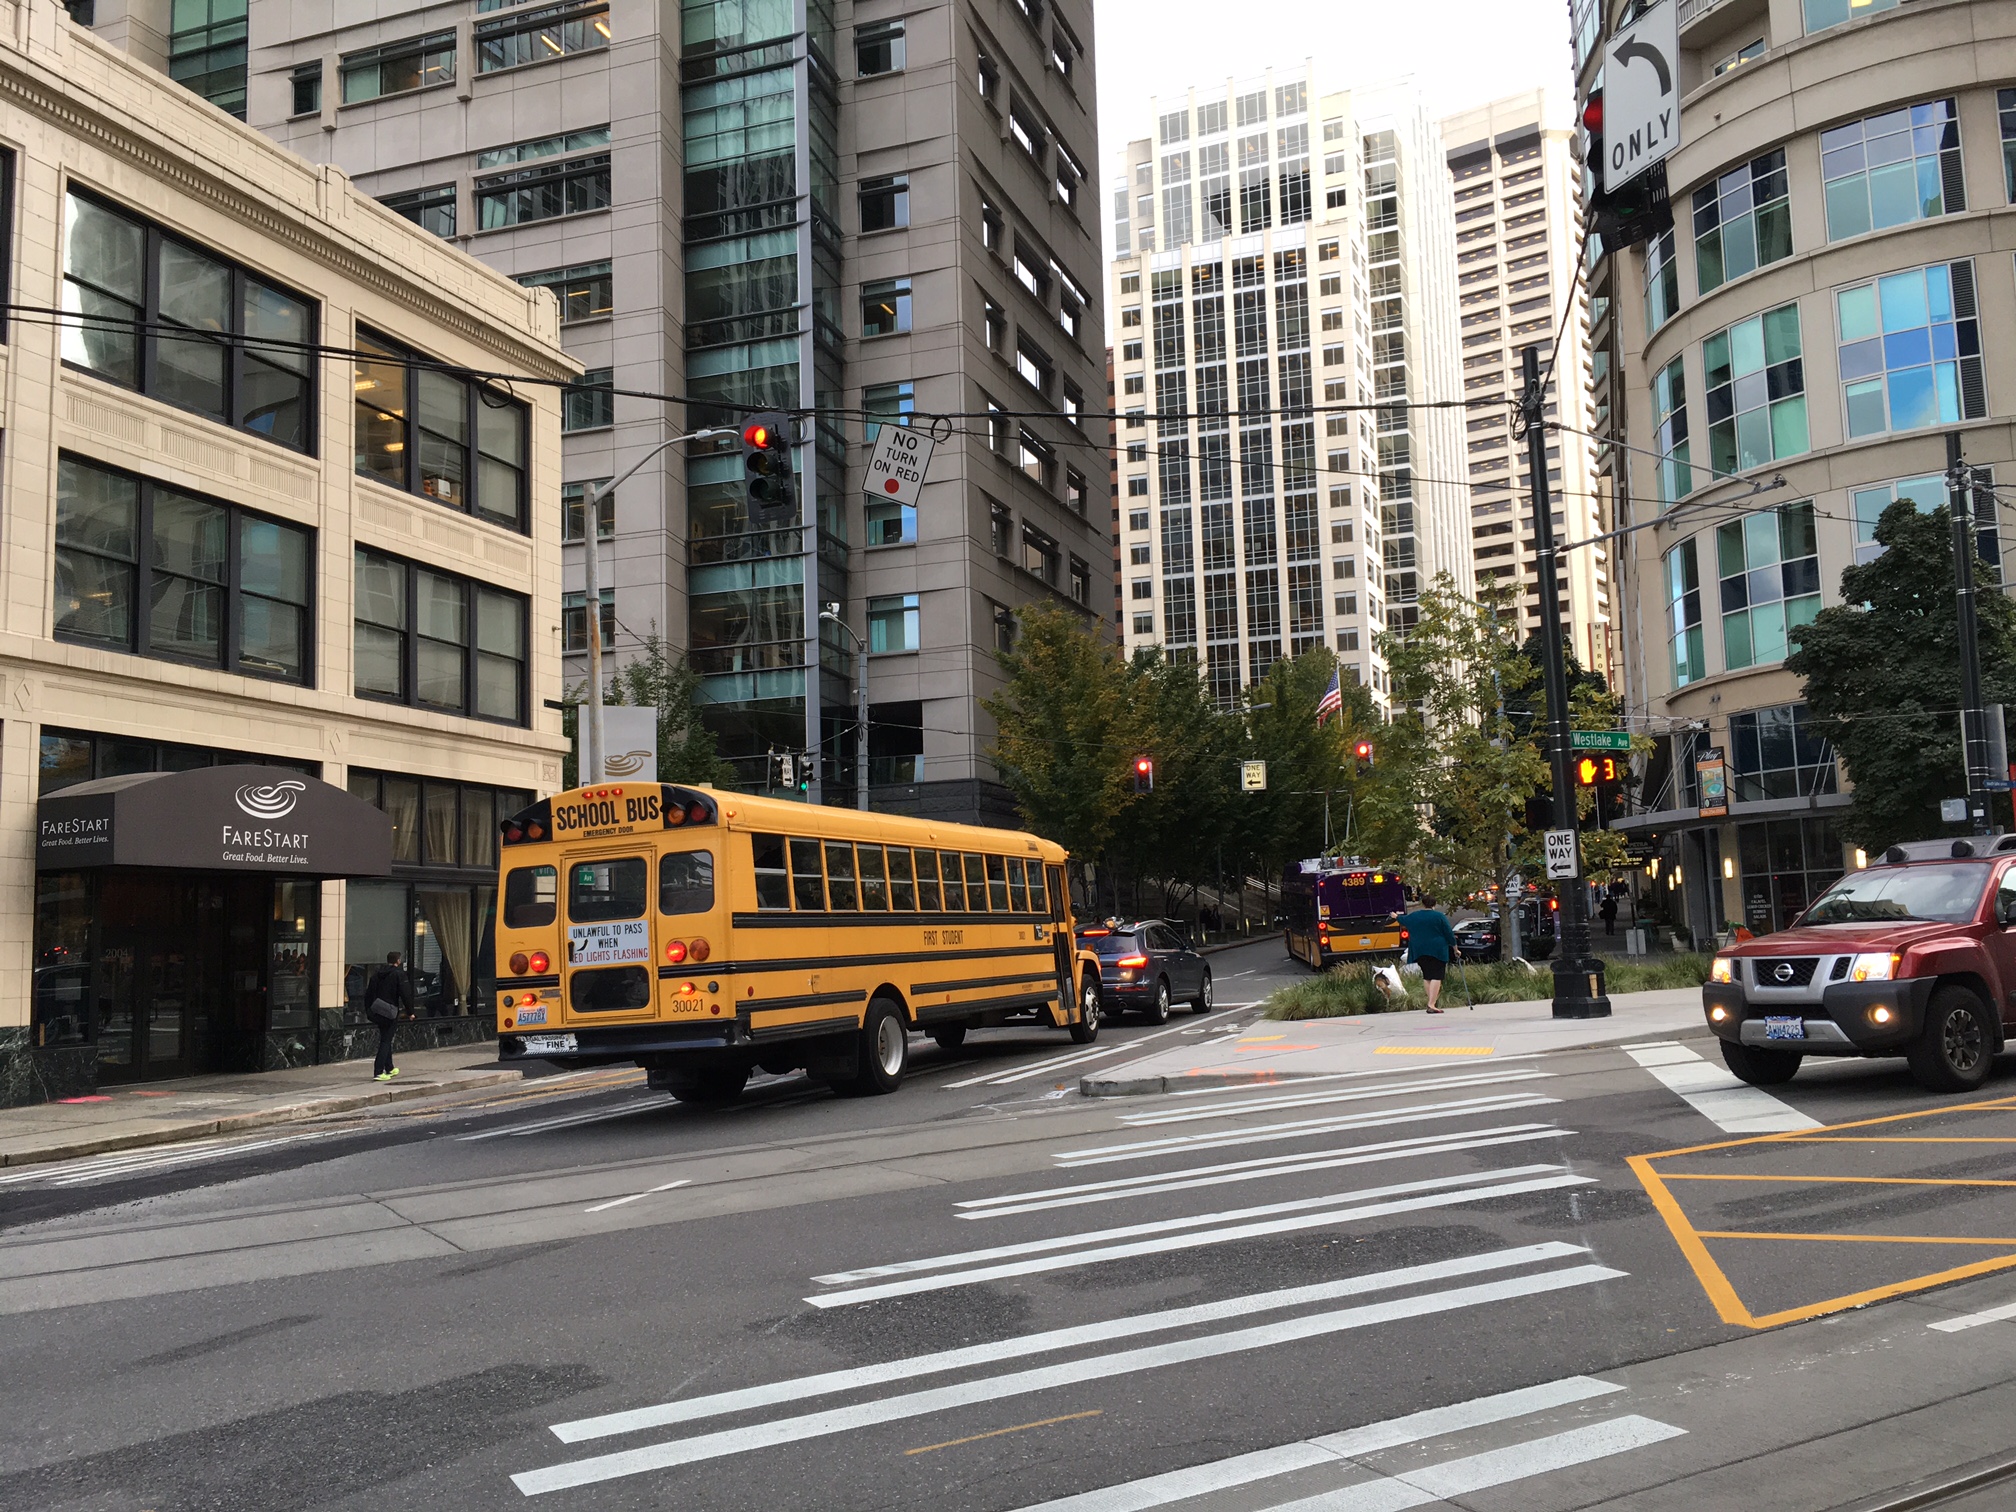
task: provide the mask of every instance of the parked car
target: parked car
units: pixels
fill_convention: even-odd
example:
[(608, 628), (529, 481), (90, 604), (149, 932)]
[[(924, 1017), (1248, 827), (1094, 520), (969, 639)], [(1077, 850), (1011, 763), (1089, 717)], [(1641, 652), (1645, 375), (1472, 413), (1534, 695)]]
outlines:
[(1988, 1080), (1994, 1055), (2004, 1047), (2016, 977), (2016, 835), (1907, 843), (1890, 847), (1876, 865), (1847, 874), (1820, 896), (1788, 928), (1735, 945), (1715, 956), (1703, 994), (1704, 1011), (1731, 1072), (1752, 1085), (1775, 1085), (1792, 1078), (1805, 1056), (1904, 1056), (1919, 1083), (1937, 1091), (1970, 1091)]
[(1144, 1012), (1154, 1024), (1168, 1021), (1173, 1001), (1187, 1001), (1195, 1013), (1208, 1013), (1214, 1004), (1211, 969), (1189, 942), (1181, 927), (1167, 920), (1142, 920), (1084, 928), (1078, 933), (1079, 944), (1096, 952), (1100, 963), (1100, 993), (1104, 1012), (1114, 1017), (1132, 1008)]
[[(1521, 955), (1528, 960), (1543, 961), (1552, 955), (1557, 943), (1555, 900), (1523, 900), (1519, 905)], [(1455, 926), (1458, 950), (1464, 960), (1495, 963), (1503, 958), (1502, 921), (1497, 916), (1463, 921)]]

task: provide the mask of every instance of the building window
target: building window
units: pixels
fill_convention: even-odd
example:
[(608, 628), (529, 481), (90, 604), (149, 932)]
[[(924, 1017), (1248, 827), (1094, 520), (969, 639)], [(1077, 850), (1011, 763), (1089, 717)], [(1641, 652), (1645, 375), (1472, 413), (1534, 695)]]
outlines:
[(1028, 430), (1020, 430), (1017, 439), (1016, 466), (1025, 476), (1048, 492), (1054, 490), (1056, 465), (1053, 450)]
[(1737, 324), (1709, 338), (1702, 346), (1711, 467), (1718, 475), (1734, 474), (1806, 452), (1809, 445), (1798, 305), (1788, 304)]
[(1152, 580), (1147, 578), (1132, 579), (1130, 591), (1132, 599), (1138, 601), (1148, 600), (1153, 598)]
[(1057, 543), (1046, 535), (1025, 524), (1022, 533), (1021, 566), (1027, 571), (1053, 587), (1059, 582), (1060, 555)]
[(919, 596), (915, 593), (872, 598), (868, 601), (867, 624), (868, 628), (867, 649), (872, 654), (917, 651), (920, 645), (919, 622)]
[(607, 47), (611, 39), (610, 12), (606, 0), (580, 0), (513, 13), (508, 17), (477, 23), (474, 34), (479, 75)]
[[(1899, 501), (1910, 501), (1919, 513), (1929, 513), (1950, 503), (1944, 474), (1932, 474), (1851, 490), (1854, 521), (1855, 559), (1857, 563), (1867, 562), (1881, 555), (1884, 549), (1876, 539), (1876, 528), (1884, 511)], [(1997, 558), (1984, 550), (1983, 559), (1992, 561)]]
[(1884, 228), (1962, 211), (1966, 208), (1956, 104), (1951, 98), (1904, 107), (1821, 132), (1822, 163), (1828, 236), (1833, 241)]
[(562, 433), (610, 428), (614, 423), (613, 369), (604, 368), (584, 372), (579, 379), (569, 383), (562, 393)]
[(611, 316), (613, 312), (613, 275), (610, 261), (603, 261), (576, 266), (518, 275), (515, 280), (523, 286), (552, 288), (559, 302), (561, 323), (566, 324)]
[(1139, 338), (1123, 342), (1122, 360), (1128, 362), (1140, 362), (1144, 360), (1143, 351), (1143, 341)]
[(1037, 347), (1024, 338), (1017, 341), (1015, 362), (1017, 370), (1024, 380), (1040, 393), (1047, 394), (1054, 377), (1054, 365), (1051, 359)]
[(1010, 654), (1015, 650), (1016, 624), (1013, 612), (999, 605), (993, 607), (994, 637), (995, 650), (1002, 654)]
[(321, 112), (322, 105), (322, 63), (318, 61), (294, 67), (290, 77), (292, 96), (292, 115), (297, 117)]
[[(573, 591), (562, 595), (563, 617), (562, 622), (563, 654), (574, 655), (585, 654), (588, 648), (586, 640), (585, 591)], [(614, 590), (609, 587), (599, 590), (601, 637), (604, 651), (615, 647), (616, 629)]]
[(911, 224), (907, 175), (892, 175), (861, 180), (859, 188), (860, 229), (863, 234), (904, 228)]
[(1702, 610), (1696, 544), (1691, 538), (1664, 554), (1669, 606), (1668, 630), (1671, 670), (1675, 689), (1683, 687), (1706, 676), (1702, 623)]
[(183, 0), (172, 9), (168, 54), (169, 77), (229, 114), (243, 120), (246, 113), (247, 59), (247, 0)]
[(1813, 732), (1812, 720), (1803, 704), (1793, 703), (1732, 714), (1729, 723), (1729, 759), (1732, 796), (1738, 803), (1809, 797), (1838, 791), (1838, 776), (1830, 740)]
[(457, 189), (453, 183), (380, 196), (379, 201), (384, 207), (429, 232), (443, 238), (452, 238), (456, 233)]
[[(310, 451), (314, 385), (310, 347), (316, 339), (313, 303), (74, 190), (67, 197), (63, 301), (66, 312), (89, 319), (65, 324), (61, 352), (66, 363), (157, 399), (301, 451)], [(218, 342), (212, 333), (227, 333), (243, 340)]]
[(1083, 518), (1089, 512), (1090, 488), (1086, 477), (1074, 468), (1066, 467), (1064, 471), (1064, 486), (1066, 505)]
[(1146, 509), (1136, 509), (1129, 512), (1127, 529), (1131, 532), (1147, 531), (1150, 527), (1150, 515)]
[(59, 459), (55, 567), (55, 634), (60, 638), (137, 654), (296, 683), (310, 682), (313, 563), (312, 532), (66, 455)]
[(1718, 77), (1762, 56), (1767, 49), (1766, 40), (1761, 36), (1722, 57), (1713, 66), (1712, 77)]
[(1010, 554), (1012, 547), (1012, 516), (1009, 510), (1001, 504), (990, 502), (989, 514), (990, 530), (990, 548), (995, 555), (1005, 557)]
[(454, 32), (447, 31), (391, 43), (344, 56), (340, 64), (342, 103), (353, 104), (454, 81), (456, 74)]
[(356, 471), (395, 488), (420, 495), (507, 528), (525, 531), (529, 503), (527, 483), (528, 417), (526, 406), (488, 387), (440, 370), (426, 360), (360, 328), (355, 339), (360, 353), (355, 365)]
[(356, 552), (354, 647), (356, 696), (516, 724), (524, 723), (526, 656), (526, 599), (508, 592), (361, 547)]
[(897, 20), (856, 26), (855, 37), (858, 77), (869, 77), (902, 71), (906, 65), (905, 21)]
[(1821, 607), (1819, 570), (1812, 504), (1808, 502), (1761, 512), (1718, 526), (1716, 536), (1725, 669), (1730, 670), (1779, 662), (1789, 653), (1789, 632), (1812, 621)]
[(1698, 292), (1703, 293), (1792, 254), (1785, 152), (1778, 148), (1725, 175), (1692, 196)]
[[(563, 545), (583, 542), (583, 511), (588, 490), (607, 484), (608, 478), (591, 481), (564, 483), (560, 491), (563, 508)], [(614, 492), (606, 492), (597, 500), (597, 540), (614, 539)]]
[(914, 413), (914, 385), (908, 381), (868, 386), (863, 393), (863, 410), (867, 418), (864, 427), (864, 440), (871, 442), (877, 440), (882, 421), (907, 425), (909, 416)]
[(1660, 454), (1659, 475), (1659, 498), (1663, 504), (1674, 504), (1692, 490), (1692, 481), (1685, 390), (1684, 359), (1678, 356), (1655, 376), (1652, 387), (1655, 419), (1655, 444)]
[(981, 229), (983, 246), (998, 256), (1005, 251), (1005, 220), (999, 208), (983, 197), (981, 204)]
[(1850, 438), (1920, 428), (1981, 417), (1986, 409), (1972, 264), (1964, 261), (1890, 274), (1836, 293), (1840, 369)]
[[(864, 500), (864, 518), (868, 546), (887, 546), (911, 544), (917, 539), (916, 507), (891, 500), (878, 500), (871, 497)], [(863, 393), (863, 409), (868, 418), (864, 427), (865, 439), (872, 442), (878, 437), (882, 422), (906, 424), (914, 409), (914, 385), (908, 382), (870, 386)]]
[(1145, 497), (1149, 491), (1148, 480), (1145, 475), (1127, 478), (1127, 496), (1132, 497)]
[(1648, 334), (1655, 331), (1676, 313), (1678, 306), (1678, 282), (1674, 232), (1670, 228), (1647, 242), (1645, 257), (1645, 284)]
[(1137, 613), (1132, 616), (1132, 634), (1138, 636), (1152, 636), (1154, 632), (1154, 618), (1152, 613)]
[(1737, 825), (1737, 836), (1745, 924), (1756, 934), (1789, 928), (1810, 903), (1842, 876), (1843, 843), (1833, 821), (1824, 819), (1779, 819)]
[(906, 278), (866, 283), (861, 292), (862, 334), (864, 339), (907, 333), (912, 329), (912, 304), (911, 281)]
[(1046, 130), (1031, 117), (1026, 115), (1018, 103), (1010, 107), (1007, 118), (1010, 135), (1040, 172), (1046, 168)]
[(1895, 8), (1900, 0), (1803, 0), (1804, 26), (1808, 35)]
[(605, 151), (552, 163), (545, 163), (475, 180), (479, 230), (496, 229), (607, 209), (611, 199), (611, 156)]
[(1008, 329), (1005, 309), (993, 300), (983, 296), (983, 341), (988, 351), (1000, 354), (1005, 350)]

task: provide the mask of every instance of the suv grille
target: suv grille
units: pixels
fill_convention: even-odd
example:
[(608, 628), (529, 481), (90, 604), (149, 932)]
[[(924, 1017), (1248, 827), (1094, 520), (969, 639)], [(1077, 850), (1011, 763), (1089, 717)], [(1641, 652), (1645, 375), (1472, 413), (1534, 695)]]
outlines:
[(1753, 962), (1754, 980), (1758, 986), (1786, 988), (1803, 987), (1811, 983), (1818, 963), (1818, 958), (1758, 958)]

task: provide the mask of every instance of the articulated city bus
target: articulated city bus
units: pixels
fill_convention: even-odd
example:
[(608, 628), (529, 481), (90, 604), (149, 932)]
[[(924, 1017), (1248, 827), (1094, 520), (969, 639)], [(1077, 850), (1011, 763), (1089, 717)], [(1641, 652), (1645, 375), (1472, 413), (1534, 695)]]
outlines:
[(892, 1092), (904, 1076), (912, 1031), (956, 1047), (971, 1028), (1021, 1022), (1064, 1029), (1080, 1044), (1096, 1038), (1100, 1012), (1097, 957), (1077, 951), (1062, 848), (1029, 834), (810, 805), (702, 787), (616, 782), (560, 793), (502, 821), (496, 960), (501, 1057), (577, 1066), (631, 1061), (647, 1069), (650, 1084), (688, 1102), (732, 1102), (756, 1067), (777, 1075), (799, 1068), (847, 1095)]
[(1318, 858), (1289, 865), (1282, 883), (1285, 945), (1290, 955), (1319, 971), (1348, 960), (1388, 960), (1403, 952), (1405, 937), (1392, 916), (1407, 908), (1405, 887), (1399, 874), (1361, 863)]

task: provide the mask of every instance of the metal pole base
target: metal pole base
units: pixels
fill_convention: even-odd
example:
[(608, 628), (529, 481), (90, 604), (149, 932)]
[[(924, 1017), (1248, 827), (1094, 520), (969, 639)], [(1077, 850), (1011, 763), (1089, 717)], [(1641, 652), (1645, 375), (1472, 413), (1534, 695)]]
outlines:
[(1554, 991), (1551, 1016), (1556, 1019), (1580, 1019), (1609, 1017), (1612, 1013), (1611, 1003), (1605, 992), (1605, 968), (1601, 959), (1593, 956), (1573, 960), (1565, 956), (1554, 961)]

